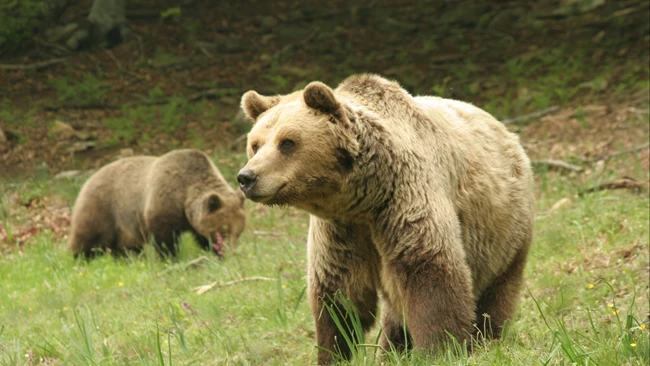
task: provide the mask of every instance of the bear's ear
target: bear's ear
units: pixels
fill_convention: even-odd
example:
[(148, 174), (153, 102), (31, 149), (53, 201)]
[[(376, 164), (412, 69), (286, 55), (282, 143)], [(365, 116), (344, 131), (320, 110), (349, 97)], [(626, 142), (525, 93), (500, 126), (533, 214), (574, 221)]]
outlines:
[(312, 82), (306, 86), (303, 92), (303, 98), (307, 106), (311, 108), (322, 112), (326, 114), (335, 116), (339, 114), (341, 109), (341, 105), (335, 98), (333, 90), (322, 82)]
[(246, 115), (254, 121), (256, 121), (258, 116), (264, 112), (278, 104), (280, 100), (280, 96), (263, 96), (252, 90), (243, 94), (241, 101), (241, 106)]
[(217, 211), (221, 206), (221, 201), (218, 195), (214, 194), (209, 194), (205, 200), (205, 206), (208, 212), (211, 213)]

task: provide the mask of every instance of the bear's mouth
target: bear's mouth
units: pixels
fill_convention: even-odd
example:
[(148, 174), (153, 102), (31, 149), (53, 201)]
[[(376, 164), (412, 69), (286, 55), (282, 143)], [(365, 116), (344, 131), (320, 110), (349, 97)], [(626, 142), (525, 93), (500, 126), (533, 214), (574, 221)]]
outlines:
[(214, 232), (210, 238), (211, 242), (211, 246), (215, 253), (220, 256), (223, 256), (224, 240), (223, 235), (219, 232)]
[(274, 193), (266, 195), (251, 195), (246, 198), (248, 198), (253, 201), (256, 202), (264, 204), (270, 204), (273, 202), (271, 201), (276, 201), (279, 196), (279, 194), (282, 190), (282, 189), (286, 187), (286, 183), (283, 183)]

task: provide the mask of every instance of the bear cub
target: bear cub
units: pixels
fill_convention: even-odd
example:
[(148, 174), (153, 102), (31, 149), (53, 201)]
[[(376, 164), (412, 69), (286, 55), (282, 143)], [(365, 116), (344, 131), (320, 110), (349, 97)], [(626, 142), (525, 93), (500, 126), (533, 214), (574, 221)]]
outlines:
[(123, 255), (128, 249), (139, 253), (145, 243), (152, 239), (160, 255), (177, 255), (177, 240), (182, 232), (191, 232), (201, 247), (206, 250), (211, 250), (221, 257), (226, 246), (233, 249), (245, 226), (244, 196), (232, 189), (208, 156), (197, 150), (186, 149), (172, 151), (159, 157), (149, 156), (139, 156), (120, 159), (103, 167), (93, 174), (83, 186), (73, 208), (69, 246), (76, 259), (80, 255), (88, 258), (106, 250), (115, 255)]

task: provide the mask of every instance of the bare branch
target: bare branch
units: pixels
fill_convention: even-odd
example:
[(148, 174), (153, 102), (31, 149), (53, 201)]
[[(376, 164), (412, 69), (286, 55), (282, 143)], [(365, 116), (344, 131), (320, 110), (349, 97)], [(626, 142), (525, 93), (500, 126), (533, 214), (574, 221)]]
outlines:
[(634, 191), (639, 191), (647, 187), (647, 183), (642, 182), (635, 179), (631, 177), (622, 177), (624, 178), (614, 180), (614, 181), (603, 183), (578, 193), (579, 196), (589, 193), (596, 192), (604, 190), (621, 189), (630, 189)]
[(588, 159), (583, 159), (584, 161), (589, 162), (594, 162), (602, 160), (606, 160), (622, 155), (639, 151), (644, 149), (650, 147), (650, 143), (643, 143), (645, 144), (638, 145), (634, 147), (612, 153), (599, 156), (594, 158)]
[(0, 70), (22, 70), (39, 69), (47, 67), (54, 64), (65, 62), (67, 58), (54, 58), (56, 59), (45, 60), (47, 61), (38, 62), (30, 64), (0, 64)]
[(545, 166), (551, 169), (561, 169), (575, 172), (579, 172), (583, 171), (583, 167), (575, 165), (565, 162), (561, 160), (551, 159), (540, 159), (531, 161), (532, 165), (539, 166)]
[(533, 119), (541, 117), (545, 115), (553, 112), (559, 109), (559, 106), (555, 105), (542, 110), (516, 117), (504, 119), (500, 121), (504, 124), (515, 124), (524, 122)]

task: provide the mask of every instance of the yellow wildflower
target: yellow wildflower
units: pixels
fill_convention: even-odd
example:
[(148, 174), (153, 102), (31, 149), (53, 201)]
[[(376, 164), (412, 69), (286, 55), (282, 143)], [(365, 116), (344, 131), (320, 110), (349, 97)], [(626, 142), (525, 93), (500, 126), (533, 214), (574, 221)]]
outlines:
[(79, 274), (78, 272), (79, 276), (83, 276), (83, 272), (79, 272)]
[(635, 343), (631, 343), (630, 345), (631, 347), (635, 347), (638, 345)]
[(66, 307), (65, 305), (63, 308), (63, 311), (67, 311), (68, 309), (67, 305)]
[(589, 289), (593, 289), (594, 288), (594, 284), (592, 283), (591, 282), (588, 286)]
[(646, 325), (644, 324), (640, 324), (639, 327), (639, 329), (644, 330), (646, 329)]
[(120, 287), (124, 286), (124, 283), (120, 281), (119, 283), (118, 281), (118, 286)]
[(615, 306), (613, 305), (615, 304), (611, 303), (607, 305), (609, 308), (613, 308)]

